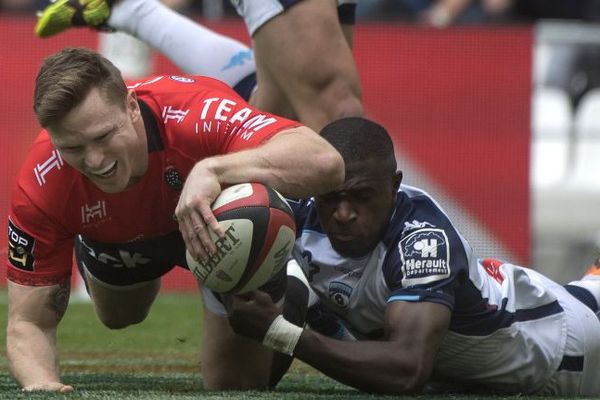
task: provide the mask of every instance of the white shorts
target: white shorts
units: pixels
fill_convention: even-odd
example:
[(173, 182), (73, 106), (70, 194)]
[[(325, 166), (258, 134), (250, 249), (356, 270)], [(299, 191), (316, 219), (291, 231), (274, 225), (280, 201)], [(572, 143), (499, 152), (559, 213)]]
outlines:
[[(248, 31), (251, 37), (264, 24), (276, 16), (282, 13), (288, 8), (303, 0), (229, 0), (235, 8), (237, 12), (244, 20)], [(353, 7), (350, 15), (342, 8), (350, 6), (354, 7), (358, 0), (337, 0), (338, 6), (338, 12), (341, 23), (353, 23), (354, 19), (354, 9)]]
[(534, 271), (503, 263), (501, 270), (504, 279), (500, 289), (506, 312), (514, 313), (513, 317), (506, 316), (506, 325), (492, 331), (469, 335), (452, 331), (447, 332), (439, 349), (434, 366), (436, 374), (443, 382), (460, 383), (464, 386), (473, 385), (500, 393), (517, 393), (560, 396), (587, 395), (600, 396), (600, 380), (597, 375), (600, 370), (600, 321), (588, 307), (572, 295), (562, 286)]
[(576, 395), (585, 396), (600, 396), (600, 379), (598, 375), (600, 370), (600, 322), (595, 314), (586, 306), (578, 300), (574, 298), (567, 300), (561, 298), (560, 303), (567, 316), (567, 337), (563, 359), (560, 367), (550, 378), (537, 395), (570, 396)]

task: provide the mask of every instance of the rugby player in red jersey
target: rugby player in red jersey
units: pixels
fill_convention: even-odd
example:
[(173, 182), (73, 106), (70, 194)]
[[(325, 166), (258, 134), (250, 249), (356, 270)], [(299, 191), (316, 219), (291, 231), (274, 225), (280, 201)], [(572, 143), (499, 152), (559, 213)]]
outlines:
[[(298, 123), (260, 111), (250, 106), (227, 85), (216, 80), (197, 76), (156, 76), (126, 86), (117, 68), (98, 54), (86, 49), (68, 48), (45, 59), (36, 80), (34, 110), (43, 130), (36, 140), (18, 176), (12, 195), (9, 224), (7, 355), (11, 372), (24, 390), (72, 391), (73, 387), (60, 379), (56, 339), (57, 327), (67, 308), (73, 251), (91, 296), (96, 313), (103, 324), (112, 329), (120, 329), (144, 320), (159, 290), (161, 276), (177, 265), (185, 265), (185, 248), (196, 258), (203, 259), (216, 250), (209, 236), (208, 229), (222, 233), (209, 207), (224, 186), (249, 181), (263, 182), (290, 197), (301, 197), (330, 191), (343, 181), (343, 162), (338, 152), (312, 130)], [(263, 346), (248, 344), (247, 354), (268, 352)]]

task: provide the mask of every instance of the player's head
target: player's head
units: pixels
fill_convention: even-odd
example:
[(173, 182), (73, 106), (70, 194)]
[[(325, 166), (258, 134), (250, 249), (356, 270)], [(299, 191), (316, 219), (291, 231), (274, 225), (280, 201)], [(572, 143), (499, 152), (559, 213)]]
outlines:
[(386, 228), (394, 206), (402, 174), (396, 171), (397, 165), (392, 141), (387, 132), (381, 125), (363, 118), (353, 117), (334, 121), (323, 128), (321, 135), (341, 153), (345, 163), (345, 180), (342, 186), (336, 190), (316, 198), (316, 208), (322, 226), (336, 251), (344, 256), (359, 257), (371, 251), (378, 242)]
[(147, 150), (145, 133), (135, 93), (127, 89), (120, 72), (111, 62), (91, 50), (80, 48), (67, 48), (47, 58), (44, 62), (37, 76), (34, 97), (34, 110), (41, 126), (47, 129), (54, 145), (67, 163), (82, 173), (102, 190), (112, 193), (121, 191), (139, 180), (146, 170), (147, 164)]
[(43, 63), (36, 79), (34, 98), (34, 110), (41, 126), (45, 128), (58, 125), (67, 114), (82, 103), (93, 88), (99, 89), (106, 100), (125, 109), (126, 103), (127, 89), (120, 72), (109, 60), (90, 50), (82, 48), (67, 48), (46, 58)]

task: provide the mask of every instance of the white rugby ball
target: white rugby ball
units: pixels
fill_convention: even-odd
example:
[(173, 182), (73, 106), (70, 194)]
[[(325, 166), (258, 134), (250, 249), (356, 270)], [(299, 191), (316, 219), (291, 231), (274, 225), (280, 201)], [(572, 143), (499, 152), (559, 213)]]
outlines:
[(186, 259), (189, 268), (204, 287), (219, 293), (231, 293), (240, 294), (259, 288), (283, 268), (293, 248), (296, 230), (293, 212), (283, 196), (273, 189), (260, 183), (242, 183), (224, 189), (212, 205), (213, 212), (225, 232), (225, 237), (219, 238), (211, 232), (218, 252), (204, 262), (195, 261), (186, 251)]

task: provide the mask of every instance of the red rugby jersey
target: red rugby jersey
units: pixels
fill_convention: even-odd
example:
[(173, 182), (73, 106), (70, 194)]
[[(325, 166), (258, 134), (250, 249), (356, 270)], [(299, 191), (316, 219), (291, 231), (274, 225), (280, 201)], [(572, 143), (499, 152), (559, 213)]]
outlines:
[(79, 234), (94, 240), (107, 243), (121, 243), (143, 240), (167, 234), (179, 229), (173, 217), (183, 182), (195, 163), (204, 158), (258, 146), (281, 130), (294, 127), (301, 124), (252, 108), (227, 85), (211, 78), (195, 76), (158, 76), (130, 84), (137, 93), (148, 137), (149, 164), (147, 172), (140, 182), (123, 192), (114, 194), (103, 192), (63, 161), (58, 151), (54, 148), (46, 131), (39, 134), (18, 176), (13, 190), (9, 220), (9, 255), (7, 263), (7, 278), (14, 282), (27, 285), (46, 285), (59, 283), (67, 279), (71, 272), (74, 237)]

